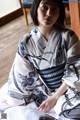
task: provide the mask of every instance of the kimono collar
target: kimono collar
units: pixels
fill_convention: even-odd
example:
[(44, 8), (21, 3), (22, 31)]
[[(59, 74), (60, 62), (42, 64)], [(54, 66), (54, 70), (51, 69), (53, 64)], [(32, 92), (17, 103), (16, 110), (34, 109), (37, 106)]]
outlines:
[(46, 46), (47, 42), (41, 33), (36, 26), (31, 32), (32, 36), (32, 38), (43, 50)]
[(55, 29), (53, 29), (49, 37), (48, 41), (47, 42), (45, 38), (39, 30), (38, 27), (35, 27), (31, 32), (32, 36), (32, 38), (38, 45), (39, 43), (39, 46), (43, 49), (45, 49), (46, 46), (51, 39), (51, 38), (53, 35), (54, 32), (54, 36), (56, 32)]

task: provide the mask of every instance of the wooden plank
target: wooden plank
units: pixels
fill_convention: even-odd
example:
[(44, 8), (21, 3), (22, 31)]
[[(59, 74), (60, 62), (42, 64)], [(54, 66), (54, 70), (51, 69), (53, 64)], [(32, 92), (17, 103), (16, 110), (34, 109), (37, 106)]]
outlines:
[(13, 62), (14, 60), (17, 49), (18, 43), (21, 37), (28, 32), (31, 31), (32, 27), (33, 29), (33, 24), (31, 24), (28, 26), (26, 26), (26, 22), (25, 21), (24, 16), (22, 16), (5, 25), (0, 28), (0, 88), (8, 79), (9, 73)]
[(80, 3), (69, 3), (70, 14), (71, 24), (71, 28), (80, 38)]
[(0, 18), (0, 27), (12, 21), (13, 20), (14, 20), (22, 15), (23, 15), (22, 8), (20, 8), (12, 12), (7, 15), (4, 16)]

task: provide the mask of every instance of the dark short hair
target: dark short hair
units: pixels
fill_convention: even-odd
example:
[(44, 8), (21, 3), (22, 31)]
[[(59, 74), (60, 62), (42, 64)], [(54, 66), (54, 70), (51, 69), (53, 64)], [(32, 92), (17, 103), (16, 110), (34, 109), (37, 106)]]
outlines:
[(57, 120), (55, 118), (51, 116), (46, 114), (47, 115), (40, 116), (39, 120)]
[[(64, 26), (65, 12), (64, 5), (62, 1), (64, 0), (52, 0), (58, 3), (59, 7), (59, 15), (58, 19), (56, 23), (61, 26)], [(41, 1), (42, 0), (33, 0), (33, 2), (31, 10), (31, 17), (34, 23), (34, 25), (38, 26), (39, 25), (37, 17), (37, 10), (39, 5)], [(49, 1), (50, 1), (51, 0), (49, 0)]]

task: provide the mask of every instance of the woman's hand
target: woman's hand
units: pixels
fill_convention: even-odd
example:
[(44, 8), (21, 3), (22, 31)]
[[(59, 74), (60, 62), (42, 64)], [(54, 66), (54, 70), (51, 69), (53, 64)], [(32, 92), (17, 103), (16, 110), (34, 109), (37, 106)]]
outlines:
[(62, 84), (54, 94), (54, 95), (51, 96), (40, 105), (38, 109), (41, 111), (45, 112), (49, 112), (56, 104), (56, 103), (60, 97), (60, 96), (64, 94), (67, 89), (68, 91), (68, 86), (64, 81)]
[(45, 112), (49, 112), (55, 105), (57, 101), (57, 97), (54, 95), (52, 96), (51, 96), (40, 105), (38, 109), (41, 111)]
[(56, 104), (56, 103), (60, 97), (60, 96), (64, 94), (67, 89), (68, 91), (68, 86), (64, 81), (62, 84), (54, 94), (54, 95), (51, 96), (40, 105), (38, 109), (41, 111), (45, 112), (49, 112)]

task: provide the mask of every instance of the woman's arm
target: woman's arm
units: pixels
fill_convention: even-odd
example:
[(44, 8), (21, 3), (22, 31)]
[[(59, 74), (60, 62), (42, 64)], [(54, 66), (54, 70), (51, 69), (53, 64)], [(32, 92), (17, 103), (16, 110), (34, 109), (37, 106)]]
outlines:
[(60, 97), (62, 95), (67, 91), (68, 87), (68, 86), (64, 81), (62, 84), (55, 93), (46, 100), (40, 105), (38, 109), (41, 111), (45, 112), (49, 112), (56, 104), (56, 103)]
[(68, 84), (70, 86), (72, 86), (72, 83), (77, 89), (77, 85), (75, 85), (75, 83), (77, 84), (77, 82), (74, 81), (78, 80), (79, 82), (80, 78), (79, 76), (80, 66), (80, 42), (78, 38), (74, 32), (70, 30), (66, 32), (65, 32), (63, 36), (61, 37), (65, 36), (65, 39), (67, 44), (66, 48), (67, 46), (66, 63), (67, 63), (66, 66), (66, 70), (65, 74), (62, 79), (64, 80), (63, 84), (61, 85), (59, 89), (55, 92), (53, 96), (50, 97), (39, 106), (39, 110), (46, 112), (50, 111), (55, 105), (57, 101), (60, 97), (60, 96), (64, 94), (68, 88)]
[[(8, 97), (8, 104), (12, 105), (15, 106), (13, 105), (27, 104), (33, 101), (37, 102), (37, 104), (39, 104), (37, 100), (37, 99), (41, 99), (43, 101), (44, 100), (47, 98), (47, 91), (44, 85), (41, 80), (40, 81), (39, 75), (35, 69), (34, 65), (32, 65), (31, 59), (28, 59), (32, 56), (30, 56), (30, 52), (29, 48), (31, 48), (30, 43), (29, 45), (28, 39), (30, 42), (30, 36), (26, 35), (28, 36), (24, 36), (19, 43), (18, 47), (18, 51), (15, 57), (15, 59), (11, 70), (9, 75), (8, 84), (8, 95), (10, 96), (10, 100)], [(41, 94), (44, 97), (42, 98), (41, 98)], [(27, 49), (28, 47), (28, 51)]]

